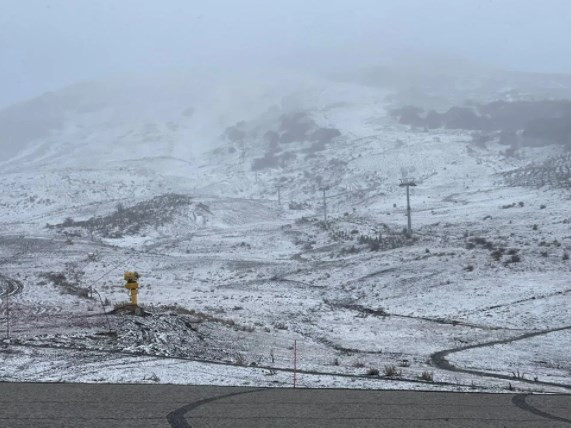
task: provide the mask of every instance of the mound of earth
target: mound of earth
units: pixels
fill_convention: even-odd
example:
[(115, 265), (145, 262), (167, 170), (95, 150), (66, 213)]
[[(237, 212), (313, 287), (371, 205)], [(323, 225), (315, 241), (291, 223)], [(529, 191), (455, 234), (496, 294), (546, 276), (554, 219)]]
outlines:
[(116, 211), (106, 216), (94, 217), (84, 221), (75, 221), (69, 217), (63, 223), (53, 226), (59, 230), (66, 230), (70, 235), (81, 234), (80, 230), (84, 230), (91, 234), (106, 238), (120, 238), (124, 236), (143, 236), (157, 230), (170, 226), (175, 223), (179, 226), (183, 226), (187, 228), (193, 228), (207, 223), (212, 214), (208, 206), (200, 202), (196, 202), (193, 198), (187, 195), (173, 194), (164, 194), (128, 207), (118, 206)]

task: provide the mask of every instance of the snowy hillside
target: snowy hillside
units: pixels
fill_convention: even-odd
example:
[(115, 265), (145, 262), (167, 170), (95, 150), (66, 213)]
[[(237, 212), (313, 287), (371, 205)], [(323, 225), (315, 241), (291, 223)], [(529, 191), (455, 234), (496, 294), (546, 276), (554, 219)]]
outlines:
[(209, 148), (226, 127), (238, 121), (258, 115), (276, 103), (297, 105), (296, 94), (311, 84), (312, 90), (319, 92), (320, 83), (292, 75), (270, 75), (262, 71), (242, 77), (205, 70), (192, 70), (183, 73), (154, 76), (123, 76), (100, 81), (83, 83), (15, 105), (0, 112), (0, 146), (5, 154), (5, 167), (10, 168), (15, 161), (28, 167), (53, 165), (88, 168), (108, 162), (168, 157), (175, 157), (189, 162), (195, 154)]
[[(0, 147), (7, 148), (0, 183), (0, 236), (2, 324), (8, 296), (11, 304), (12, 345), (0, 369), (0, 380), (47, 380), (289, 385), (292, 343), (298, 341), (300, 385), (505, 391), (510, 389), (567, 392), (571, 389), (571, 367), (565, 352), (571, 345), (570, 231), (569, 156), (562, 145), (525, 146), (512, 153), (498, 135), (485, 136), (474, 130), (401, 124), (389, 111), (397, 106), (391, 88), (287, 76), (279, 82), (262, 73), (246, 80), (221, 75), (134, 80), (81, 84), (0, 112)], [(142, 319), (118, 310), (127, 299), (121, 273), (134, 269), (142, 275), (139, 301), (150, 315)], [(400, 178), (414, 178), (417, 186), (411, 188), (412, 234), (406, 233), (406, 190), (400, 186)], [(41, 361), (42, 371), (29, 368)]]

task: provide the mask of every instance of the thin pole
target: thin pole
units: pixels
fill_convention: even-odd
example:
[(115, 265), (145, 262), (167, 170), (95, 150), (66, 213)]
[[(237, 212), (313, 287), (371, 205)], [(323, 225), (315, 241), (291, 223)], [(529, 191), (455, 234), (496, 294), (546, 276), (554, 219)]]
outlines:
[(410, 196), (410, 190), (409, 192), (410, 186), (408, 185), (406, 186), (407, 198), (407, 207), (408, 227), (408, 234), (410, 235), (412, 232), (411, 219), (411, 215)]
[(296, 379), (297, 361), (297, 340), (294, 340), (294, 363), (293, 382), (293, 387), (295, 390), (296, 386)]
[(6, 294), (6, 314), (7, 318), (6, 327), (7, 333), (8, 345), (10, 342), (10, 294), (8, 291)]
[(324, 222), (327, 222), (327, 213), (326, 196), (326, 189), (323, 189), (323, 196), (324, 214)]

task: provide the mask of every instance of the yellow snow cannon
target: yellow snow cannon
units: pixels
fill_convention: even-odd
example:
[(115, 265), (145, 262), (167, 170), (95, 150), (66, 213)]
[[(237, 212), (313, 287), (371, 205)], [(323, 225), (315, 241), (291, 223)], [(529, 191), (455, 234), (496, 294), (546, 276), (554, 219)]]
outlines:
[(138, 305), (138, 299), (137, 301), (138, 293), (138, 289), (139, 287), (138, 280), (141, 276), (136, 272), (124, 272), (124, 280), (126, 281), (125, 288), (130, 290), (130, 295), (131, 305), (136, 306)]

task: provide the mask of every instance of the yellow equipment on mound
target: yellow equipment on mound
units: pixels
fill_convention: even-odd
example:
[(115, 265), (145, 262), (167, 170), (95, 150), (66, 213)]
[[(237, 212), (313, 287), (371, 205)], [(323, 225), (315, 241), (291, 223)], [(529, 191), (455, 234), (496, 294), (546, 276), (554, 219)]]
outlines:
[(136, 272), (124, 272), (124, 278), (126, 282), (125, 287), (126, 289), (130, 290), (130, 295), (131, 305), (136, 306), (138, 305), (138, 289), (139, 287), (138, 280), (141, 276)]

